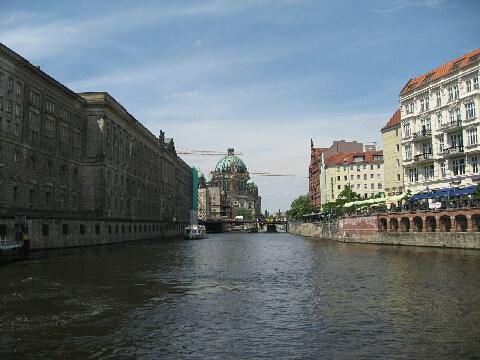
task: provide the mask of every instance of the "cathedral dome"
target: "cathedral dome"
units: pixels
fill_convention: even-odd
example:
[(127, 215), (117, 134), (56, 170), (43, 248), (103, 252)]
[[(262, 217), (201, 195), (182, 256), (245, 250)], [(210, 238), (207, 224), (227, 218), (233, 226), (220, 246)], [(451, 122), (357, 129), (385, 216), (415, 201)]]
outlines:
[(215, 168), (215, 172), (228, 172), (247, 173), (247, 167), (241, 159), (234, 155), (234, 149), (229, 147), (228, 151), (228, 155), (224, 156), (217, 164)]

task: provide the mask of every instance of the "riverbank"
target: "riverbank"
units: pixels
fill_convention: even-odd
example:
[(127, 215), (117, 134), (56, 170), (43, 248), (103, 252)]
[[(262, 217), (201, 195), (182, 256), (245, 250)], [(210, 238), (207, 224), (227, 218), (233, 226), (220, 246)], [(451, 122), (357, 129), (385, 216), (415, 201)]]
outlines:
[[(327, 239), (341, 242), (352, 243), (358, 243), (390, 245), (455, 248), (472, 249), (476, 249), (480, 250), (480, 234), (472, 232), (380, 232), (369, 229), (365, 229), (364, 234), (342, 231), (342, 227), (336, 222), (314, 223), (289, 223), (288, 232), (294, 234), (309, 237)], [(357, 223), (367, 220), (369, 221), (372, 219), (356, 218)]]

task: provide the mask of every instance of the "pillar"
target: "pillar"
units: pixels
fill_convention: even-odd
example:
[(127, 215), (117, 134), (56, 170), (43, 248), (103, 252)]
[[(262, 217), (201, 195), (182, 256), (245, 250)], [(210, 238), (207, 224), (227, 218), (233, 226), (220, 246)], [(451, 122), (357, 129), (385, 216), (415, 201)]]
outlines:
[(413, 217), (409, 218), (410, 226), (410, 231), (413, 232), (417, 232), (413, 218), (411, 218)]
[(474, 228), (473, 219), (471, 215), (466, 214), (467, 222), (467, 232), (474, 232)]
[(451, 224), (451, 230), (449, 231), (453, 232), (457, 232), (457, 225), (455, 220), (455, 216), (450, 216)]

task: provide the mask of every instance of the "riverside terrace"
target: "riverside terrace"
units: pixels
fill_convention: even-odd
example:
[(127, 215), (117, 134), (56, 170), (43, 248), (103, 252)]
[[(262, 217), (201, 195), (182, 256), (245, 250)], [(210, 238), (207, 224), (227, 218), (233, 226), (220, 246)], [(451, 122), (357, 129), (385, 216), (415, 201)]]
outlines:
[[(367, 206), (351, 206), (342, 208), (336, 212), (312, 214), (304, 216), (304, 222), (322, 222), (335, 219), (368, 216), (378, 218), (374, 229), (367, 229), (379, 232), (480, 232), (480, 199), (476, 194), (477, 185), (472, 187), (445, 189), (416, 194), (408, 199), (404, 198), (400, 204), (393, 204), (389, 207), (384, 203), (378, 203)], [(381, 197), (375, 201), (382, 201)]]

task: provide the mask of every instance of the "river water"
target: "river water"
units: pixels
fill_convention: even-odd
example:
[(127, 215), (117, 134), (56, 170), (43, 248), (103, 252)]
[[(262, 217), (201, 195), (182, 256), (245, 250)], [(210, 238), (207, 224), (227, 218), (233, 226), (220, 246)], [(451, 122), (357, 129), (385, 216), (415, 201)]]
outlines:
[(261, 359), (459, 359), (480, 357), (480, 251), (349, 244), (308, 239), (288, 234), (250, 234), (230, 233), (210, 235), (208, 239), (196, 241), (153, 241), (49, 253), (47, 257), (0, 267), (0, 358), (97, 359)]

